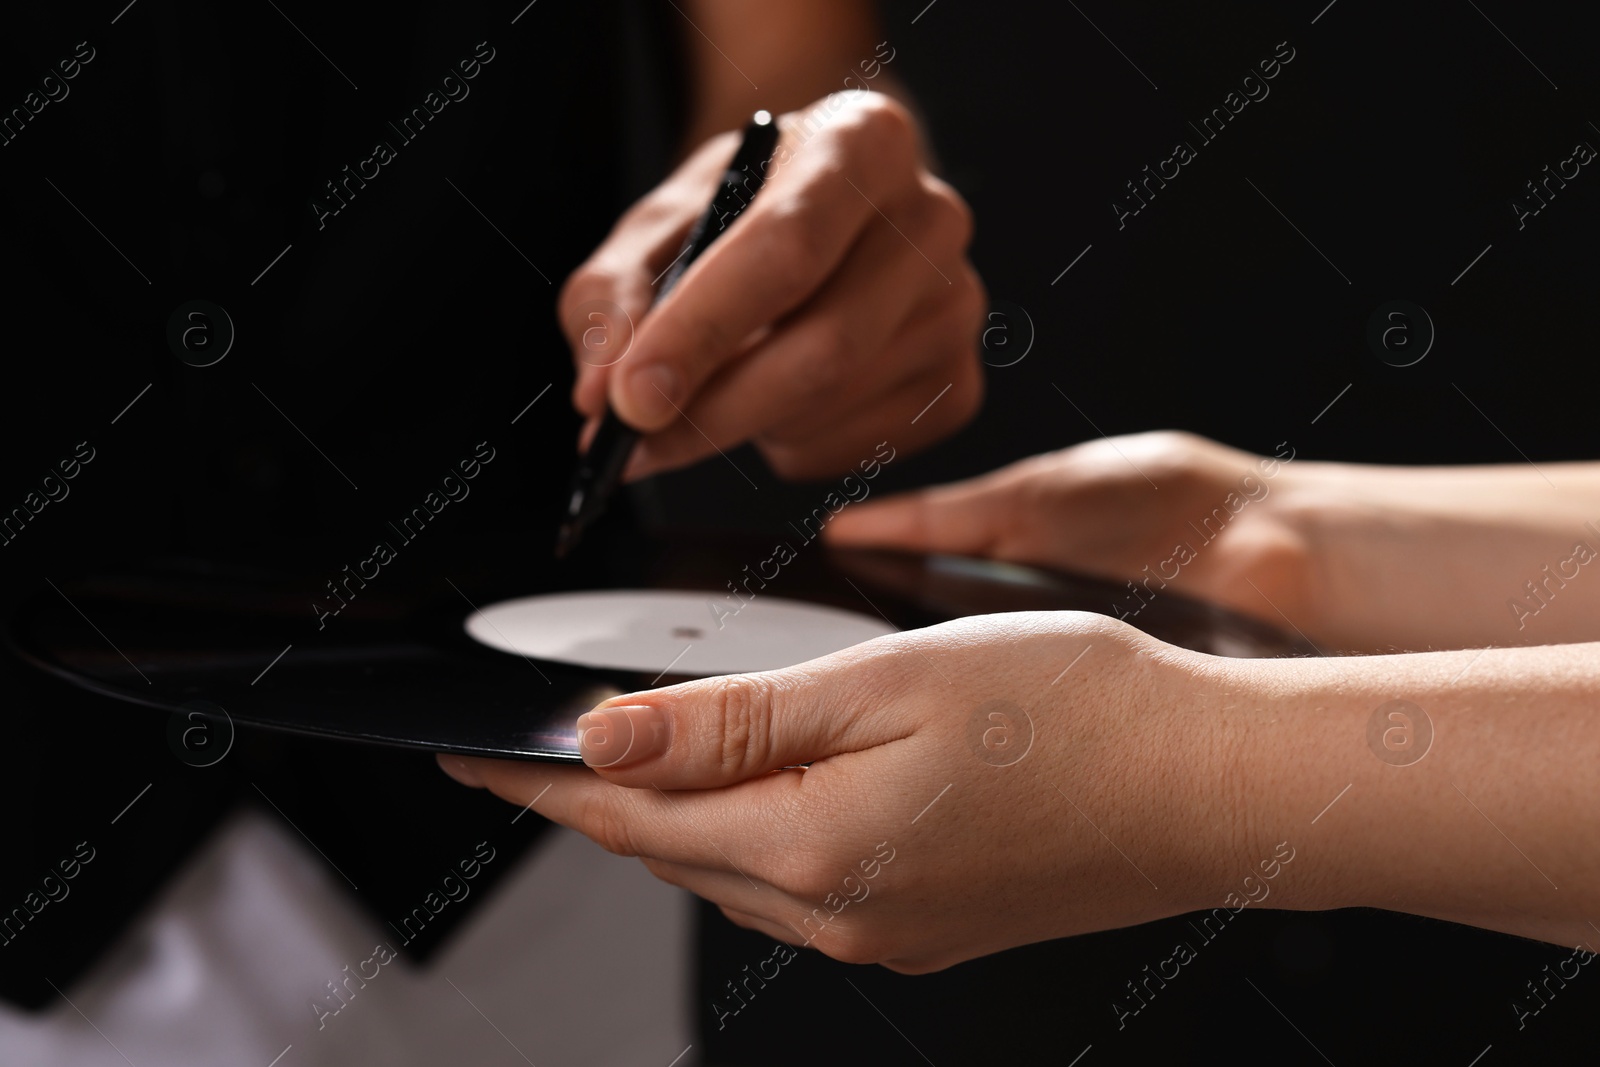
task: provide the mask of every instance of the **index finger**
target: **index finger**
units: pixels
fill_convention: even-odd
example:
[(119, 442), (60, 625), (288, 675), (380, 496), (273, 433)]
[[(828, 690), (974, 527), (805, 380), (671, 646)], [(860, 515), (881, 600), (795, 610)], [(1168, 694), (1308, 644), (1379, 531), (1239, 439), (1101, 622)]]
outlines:
[(982, 556), (994, 555), (1019, 522), (1038, 523), (1039, 515), (1017, 515), (1015, 480), (1002, 471), (955, 483), (907, 492), (884, 499), (863, 502), (837, 515), (823, 530), (823, 540), (836, 546), (887, 547), (910, 551)]
[(603, 412), (608, 376), (631, 348), (635, 327), (645, 317), (654, 299), (656, 285), (678, 253), (698, 211), (703, 208), (707, 188), (721, 172), (721, 163), (732, 150), (735, 135), (730, 133), (711, 139), (660, 185), (627, 210), (598, 247), (564, 282), (558, 301), (558, 317), (574, 356), (577, 379), (574, 389), (575, 407), (594, 417)]

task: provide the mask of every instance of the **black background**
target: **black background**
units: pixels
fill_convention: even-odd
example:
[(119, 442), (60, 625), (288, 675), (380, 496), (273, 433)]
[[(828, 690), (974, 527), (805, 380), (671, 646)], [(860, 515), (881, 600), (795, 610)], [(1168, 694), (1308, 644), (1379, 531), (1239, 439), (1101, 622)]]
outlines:
[[(1591, 15), (1559, 5), (1379, 4), (1350, 0), (1288, 4), (979, 4), (940, 0), (889, 5), (886, 32), (926, 114), (946, 173), (978, 214), (974, 257), (1012, 342), (1019, 341), (1016, 306), (1032, 317), (1037, 343), (1022, 362), (989, 370), (986, 407), (974, 426), (886, 476), (912, 481), (979, 472), (1020, 456), (1107, 434), (1180, 427), (1268, 455), (1284, 440), (1302, 457), (1384, 463), (1538, 462), (1595, 457), (1595, 237), (1600, 216), (1600, 177), (1586, 168), (1520, 231), (1510, 201), (1583, 142), (1600, 149)], [(1363, 910), (1303, 915), (1248, 909), (1203, 947), (1183, 919), (1020, 949), (932, 976), (904, 977), (803, 954), (717, 1034), (710, 997), (770, 954), (770, 943), (751, 935), (705, 960), (703, 1022), (729, 1046), (728, 1063), (923, 1063), (1023, 1063), (1092, 1063), (1211, 1062), (1225, 1055), (1272, 1063), (1473, 1063), (1539, 1062), (1593, 1048), (1583, 1030), (1597, 1000), (1593, 984), (1580, 977), (1520, 1029), (1511, 1003), (1571, 951), (1413, 917)], [(1365, 342), (1369, 315), (1397, 298), (1423, 306), (1438, 332), (1432, 351), (1413, 367), (1389, 366)], [(1207, 146), (1189, 130), (1283, 40), (1296, 58)], [(1197, 158), (1120, 231), (1111, 203), (1183, 139), (1197, 146)], [(1120, 1030), (1112, 1002), (1184, 939), (1199, 957)], [(1485, 18), (1486, 14), (1555, 82), (1556, 89)], [(991, 334), (992, 365), (1015, 359)], [(1387, 832), (1410, 833), (1403, 810)], [(792, 1046), (775, 1033), (807, 1035)]]
[[(503, 456), (401, 561), (412, 581), (435, 579), (465, 553), (499, 564), (477, 587), (539, 585), (577, 420), (563, 409), (569, 371), (549, 309), (557, 285), (663, 165), (672, 130), (671, 11), (544, 0), (513, 29), (499, 5), (320, 14), (304, 28), (361, 88), (357, 91), (274, 12), (144, 0), (111, 25), (116, 9), (10, 15), (0, 107), (18, 105), (36, 77), (87, 38), (99, 54), (0, 156), (8, 371), (0, 510), (12, 508), (82, 439), (98, 457), (0, 553), (7, 610), (57, 576), (161, 553), (196, 553), (312, 574), (307, 600), (484, 438)], [(1301, 456), (1381, 462), (1525, 462), (1594, 456), (1593, 239), (1600, 201), (1591, 164), (1520, 230), (1510, 201), (1581, 140), (1600, 147), (1591, 22), (1565, 5), (1437, 4), (1000, 5), (943, 0), (885, 5), (885, 34), (926, 115), (946, 174), (977, 210), (976, 261), (1003, 318), (989, 360), (1010, 363), (1033, 328), (1027, 357), (991, 371), (985, 412), (961, 435), (885, 471), (883, 487), (941, 481), (1097, 435), (1177, 426), (1264, 453), (1287, 440)], [(805, 955), (718, 1033), (709, 992), (771, 949), (706, 913), (697, 1014), (709, 1062), (1038, 1062), (1188, 1062), (1233, 1052), (1280, 1062), (1473, 1062), (1533, 1062), (1577, 1049), (1592, 980), (1579, 979), (1519, 1033), (1511, 1001), (1568, 951), (1414, 918), (1365, 912), (1306, 915), (1248, 910), (1121, 1032), (1110, 1001), (1183, 935), (1183, 920), (1034, 946), (916, 979)], [(6, 666), (5, 908), (86, 838), (101, 857), (3, 953), (6, 995), (41, 1005), (106, 943), (222, 810), (257, 784), (290, 814), (344, 811), (321, 843), (390, 916), (413, 904), (437, 867), (506, 825), (499, 802), (454, 788), (422, 757), (242, 736), (234, 756), (205, 773), (174, 760), (161, 722), (45, 687)], [(320, 232), (304, 201), (483, 38), (499, 50), (474, 89)], [(748, 488), (717, 460), (645, 491), (646, 512), (673, 526), (772, 526), (814, 505), (818, 486)], [(1283, 40), (1295, 60), (1120, 231), (1111, 204)], [(213, 368), (186, 367), (164, 342), (170, 312), (192, 298), (222, 303), (239, 327), (235, 351)], [(1420, 364), (1390, 367), (1365, 342), (1372, 310), (1398, 298), (1426, 307), (1438, 338)], [(451, 179), (519, 248), (512, 248), (444, 179)], [(220, 198), (201, 192), (206, 171), (224, 177)], [(532, 415), (509, 422), (550, 381)]]

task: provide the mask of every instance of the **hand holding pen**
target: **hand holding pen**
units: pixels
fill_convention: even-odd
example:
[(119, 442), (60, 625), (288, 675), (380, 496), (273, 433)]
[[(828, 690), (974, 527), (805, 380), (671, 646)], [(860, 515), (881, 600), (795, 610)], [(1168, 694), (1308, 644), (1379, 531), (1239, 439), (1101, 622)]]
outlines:
[[(751, 441), (778, 475), (789, 478), (825, 477), (850, 469), (886, 438), (903, 453), (942, 438), (973, 415), (983, 393), (977, 343), (987, 298), (966, 257), (971, 215), (955, 191), (928, 172), (913, 119), (902, 106), (881, 92), (838, 93), (781, 120), (784, 132), (766, 170), (763, 191), (667, 298), (652, 308), (658, 288), (735, 152), (737, 134), (707, 141), (678, 171), (633, 207), (563, 289), (560, 313), (579, 372), (573, 402), (596, 426), (607, 407), (641, 435), (625, 473), (629, 479), (679, 467)], [(614, 305), (637, 327), (626, 355), (614, 362), (592, 356), (583, 342), (596, 301)]]

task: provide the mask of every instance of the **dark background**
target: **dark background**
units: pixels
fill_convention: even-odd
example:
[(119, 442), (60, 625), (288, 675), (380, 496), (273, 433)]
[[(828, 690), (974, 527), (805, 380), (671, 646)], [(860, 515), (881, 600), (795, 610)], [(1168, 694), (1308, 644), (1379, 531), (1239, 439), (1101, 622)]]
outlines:
[[(543, 1), (514, 28), (494, 4), (319, 14), (311, 35), (361, 87), (358, 93), (273, 12), (143, 0), (129, 12), (18, 14), (4, 42), (0, 108), (18, 104), (35, 78), (87, 37), (100, 53), (0, 156), (8, 370), (0, 509), (10, 509), (81, 439), (98, 458), (0, 554), (7, 612), (60, 576), (175, 552), (309, 573), (307, 600), (481, 439), (504, 455), (403, 563), (413, 580), (447, 571), (463, 553), (503, 562), (501, 582), (537, 588), (577, 422), (563, 410), (567, 361), (547, 305), (560, 281), (663, 165), (672, 127), (671, 46), (681, 29), (658, 6)], [(942, 1), (886, 4), (885, 34), (927, 117), (944, 170), (979, 217), (974, 253), (1006, 332), (988, 334), (992, 364), (989, 395), (980, 419), (949, 442), (886, 469), (880, 487), (936, 482), (1097, 435), (1176, 426), (1267, 454), (1285, 440), (1302, 456), (1381, 462), (1536, 462), (1594, 456), (1593, 242), (1600, 202), (1590, 164), (1520, 231), (1510, 201), (1581, 140), (1599, 147), (1591, 21), (1561, 5), (1335, 3), (1053, 6)], [(1582, 977), (1519, 1033), (1511, 1001), (1568, 951), (1414, 918), (1366, 912), (1301, 915), (1249, 910), (1119, 1033), (1110, 1001), (1186, 934), (1182, 919), (1022, 949), (918, 979), (803, 955), (723, 1031), (702, 1011), (709, 1062), (977, 1063), (1095, 1062), (1195, 1061), (1235, 1052), (1282, 1062), (1473, 1062), (1533, 1062), (1576, 1049), (1595, 998)], [(86, 838), (102, 857), (4, 953), (5, 995), (42, 1005), (103, 947), (221, 812), (259, 784), (290, 814), (347, 811), (346, 838), (319, 842), (394, 915), (502, 809), (441, 779), (427, 758), (242, 736), (235, 756), (204, 774), (173, 759), (164, 725), (41, 683), (6, 664), (5, 908)], [(324, 231), (316, 231), (303, 201), (483, 38), (500, 50), (473, 89)], [(642, 493), (643, 511), (670, 525), (773, 527), (815, 505), (818, 486), (748, 488), (717, 460)], [(185, 367), (164, 343), (170, 311), (196, 297), (226, 305), (240, 330), (236, 350), (214, 368)], [(1365, 340), (1373, 309), (1400, 298), (1426, 308), (1438, 338), (1418, 365), (1390, 367)], [(771, 947), (706, 912), (699, 1002)], [(1297, 54), (1211, 145), (1189, 130), (1283, 40)], [(1183, 139), (1198, 156), (1120, 231), (1111, 203)], [(449, 178), (522, 249), (512, 250), (443, 179)], [(340, 463), (338, 475), (265, 396)], [(108, 819), (148, 783), (152, 789), (113, 827)], [(248, 282), (289, 243), (296, 246), (254, 287)], [(553, 378), (533, 415), (509, 422)]]
[[(885, 475), (910, 482), (977, 473), (1018, 457), (1106, 434), (1179, 427), (1267, 455), (1286, 439), (1301, 457), (1383, 463), (1514, 463), (1594, 458), (1596, 236), (1600, 215), (1600, 176), (1586, 167), (1520, 230), (1510, 202), (1581, 141), (1600, 149), (1592, 16), (1558, 5), (1384, 4), (1339, 0), (1312, 25), (1326, 2), (1277, 4), (985, 4), (925, 1), (887, 5), (887, 35), (926, 115), (948, 178), (967, 196), (979, 220), (973, 255), (1012, 343), (1027, 337), (1015, 308), (1032, 318), (1037, 341), (1022, 362), (989, 370), (986, 409), (970, 429)], [(1282, 1063), (1473, 1063), (1537, 1062), (1591, 1047), (1594, 983), (1576, 980), (1519, 1031), (1512, 1001), (1571, 951), (1408, 916), (1362, 910), (1305, 915), (1249, 908), (1119, 1032), (1112, 1000), (1130, 1001), (1125, 985), (1194, 936), (1184, 918), (1012, 951), (932, 976), (904, 977), (803, 955), (724, 1028), (732, 1063), (876, 1062), (1028, 1063), (1091, 1063), (1208, 1062), (1227, 1056)], [(1431, 352), (1412, 367), (1389, 366), (1366, 343), (1368, 316), (1397, 298), (1426, 308), (1438, 333)], [(1295, 59), (1207, 146), (1190, 129), (1283, 40)], [(1121, 230), (1111, 204), (1183, 139), (1198, 155)], [(754, 935), (704, 963), (706, 996), (767, 954)], [(991, 365), (1017, 358), (991, 334)], [(1486, 13), (1556, 85), (1552, 86), (1484, 17)], [(797, 1047), (773, 1040), (774, 1032), (808, 1034)], [(1391, 832), (1408, 834), (1405, 812), (1397, 810)]]

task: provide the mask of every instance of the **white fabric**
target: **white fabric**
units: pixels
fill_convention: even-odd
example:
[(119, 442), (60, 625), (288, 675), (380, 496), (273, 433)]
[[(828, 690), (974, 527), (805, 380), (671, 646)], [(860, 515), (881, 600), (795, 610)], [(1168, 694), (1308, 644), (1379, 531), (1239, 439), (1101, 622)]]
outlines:
[[(379, 942), (400, 943), (394, 931), (365, 914), (293, 829), (252, 811), (231, 818), (107, 954), (46, 1011), (36, 1015), (0, 1007), (0, 1063), (12, 1067), (179, 1067), (230, 1063), (247, 1067), (372, 1064), (392, 1065), (638, 1065), (666, 1067), (690, 1045), (691, 897), (654, 879), (637, 861), (612, 856), (573, 832), (556, 827), (506, 875), (426, 969), (398, 960), (385, 965), (320, 1029), (311, 1001), (329, 994), (325, 983), (357, 971)], [(40, 919), (71, 922), (70, 898)], [(700, 1062), (697, 1048), (677, 1061), (676, 1067)], [(462, 858), (471, 857), (474, 842), (463, 842)]]

